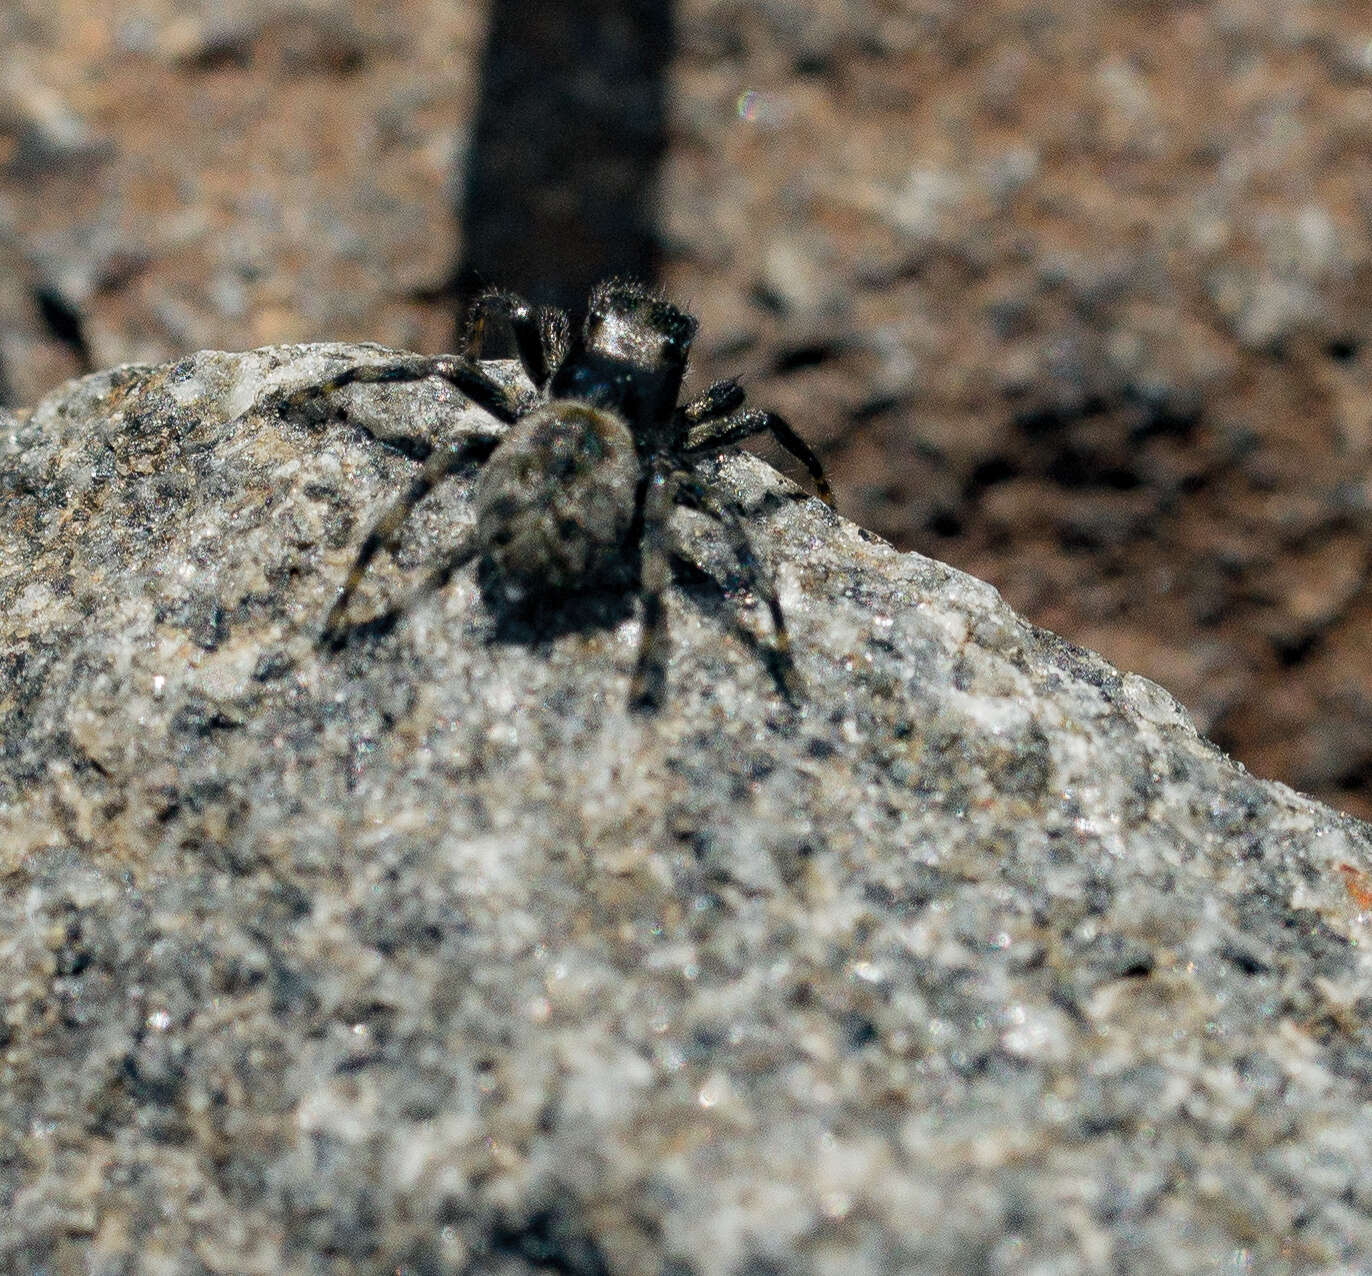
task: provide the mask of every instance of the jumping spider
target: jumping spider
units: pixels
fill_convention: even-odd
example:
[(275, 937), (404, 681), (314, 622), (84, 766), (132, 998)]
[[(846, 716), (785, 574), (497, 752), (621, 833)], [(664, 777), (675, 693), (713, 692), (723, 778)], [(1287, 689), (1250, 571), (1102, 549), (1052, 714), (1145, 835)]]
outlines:
[[(352, 384), (412, 382), (435, 376), (449, 382), (510, 429), (500, 436), (475, 436), (453, 449), (433, 452), (406, 490), (368, 533), (320, 635), (322, 645), (338, 648), (349, 638), (348, 607), (371, 561), (380, 550), (395, 551), (405, 522), (420, 501), (447, 476), (475, 464), (481, 466), (474, 494), (476, 524), (471, 538), (432, 573), (429, 584), (441, 586), (459, 566), (478, 558), (487, 598), (517, 607), (549, 594), (564, 596), (609, 576), (637, 557), (644, 626), (630, 695), (633, 708), (655, 708), (663, 699), (668, 648), (664, 596), (671, 576), (669, 518), (678, 503), (706, 514), (724, 530), (744, 583), (768, 605), (774, 635), (768, 663), (787, 694), (794, 680), (786, 626), (775, 584), (754, 553), (737, 506), (707, 491), (693, 463), (765, 431), (806, 467), (821, 498), (832, 507), (832, 494), (817, 456), (780, 416), (744, 406), (745, 392), (735, 380), (720, 380), (684, 405), (677, 402), (696, 326), (695, 318), (634, 281), (609, 280), (593, 289), (585, 323), (576, 331), (561, 310), (534, 306), (508, 291), (487, 291), (474, 305), (462, 355), (404, 356), (384, 363), (350, 367), (324, 382), (287, 395), (278, 404), (284, 412)], [(506, 319), (535, 395), (521, 396), (506, 389), (478, 366), (485, 325), (491, 317)]]

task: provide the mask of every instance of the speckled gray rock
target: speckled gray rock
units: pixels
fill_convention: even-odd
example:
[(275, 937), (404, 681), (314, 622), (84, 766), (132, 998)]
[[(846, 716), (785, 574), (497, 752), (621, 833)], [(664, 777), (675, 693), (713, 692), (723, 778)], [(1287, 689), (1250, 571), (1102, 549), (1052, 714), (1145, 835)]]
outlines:
[[(806, 693), (795, 710), (779, 699), (747, 631), (765, 632), (765, 610), (732, 607), (711, 579), (728, 560), (709, 526), (682, 512), (680, 537), (703, 566), (673, 588), (669, 708), (652, 718), (625, 710), (639, 624), (630, 598), (592, 598), (538, 630), (496, 625), (469, 570), (414, 602), (396, 628), (327, 654), (314, 641), (363, 531), (433, 444), (492, 424), (442, 386), (341, 393), (346, 419), (282, 422), (252, 405), (376, 349), (316, 346), (213, 355), (87, 377), (0, 429), (0, 1005), (0, 1268), (30, 1272), (742, 1273), (1355, 1271), (1372, 1264), (1372, 1052), (1367, 1028), (1372, 849), (1367, 827), (1246, 773), (1201, 739), (1166, 693), (1018, 620), (985, 584), (864, 535), (749, 457), (727, 458), (715, 480), (741, 497), (761, 553), (779, 578)], [(362, 604), (378, 611), (405, 596), (469, 525), (470, 480), (454, 479), (420, 509), (396, 565), (377, 564)]]

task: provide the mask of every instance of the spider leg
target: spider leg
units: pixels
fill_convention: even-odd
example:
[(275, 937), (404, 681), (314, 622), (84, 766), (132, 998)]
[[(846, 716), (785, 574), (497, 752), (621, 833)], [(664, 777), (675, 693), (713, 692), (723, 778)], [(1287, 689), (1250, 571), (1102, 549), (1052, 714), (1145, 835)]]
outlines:
[(407, 489), (386, 511), (362, 541), (341, 593), (329, 612), (319, 639), (319, 646), (337, 649), (346, 641), (349, 629), (346, 617), (349, 604), (372, 560), (382, 548), (393, 554), (404, 525), (415, 508), (433, 488), (450, 475), (474, 461), (484, 460), (494, 449), (497, 439), (479, 435), (456, 449), (437, 451), (430, 455)]
[(518, 414), (518, 408), (507, 391), (478, 367), (464, 359), (446, 355), (437, 357), (417, 356), (401, 356), (385, 363), (358, 365), (346, 369), (325, 381), (273, 397), (274, 405), (284, 414), (303, 409), (313, 401), (353, 384), (406, 383), (437, 377), (450, 383), (480, 407), (505, 424), (513, 423)]
[(691, 476), (682, 473), (678, 478), (678, 498), (682, 504), (706, 514), (722, 527), (729, 539), (731, 549), (747, 587), (762, 599), (769, 610), (773, 631), (773, 641), (766, 658), (769, 670), (786, 700), (794, 704), (800, 689), (791, 650), (789, 634), (774, 579), (758, 558), (738, 513), (732, 506), (719, 501)]
[(668, 649), (665, 596), (671, 578), (669, 522), (676, 495), (676, 474), (670, 466), (656, 462), (650, 470), (642, 500), (642, 521), (640, 581), (643, 615), (639, 652), (630, 692), (630, 708), (649, 712), (660, 707), (665, 691)]
[(330, 646), (336, 650), (358, 634), (379, 635), (390, 631), (396, 624), (419, 600), (443, 589), (459, 569), (476, 557), (478, 551), (474, 539), (470, 537), (447, 554), (438, 565), (427, 574), (416, 589), (405, 599), (366, 621), (357, 622), (340, 629), (335, 637), (330, 640)]
[(729, 445), (764, 432), (770, 433), (780, 446), (803, 464), (811, 476), (820, 499), (833, 509), (835, 505), (833, 495), (820, 461), (813, 451), (782, 417), (772, 412), (754, 408), (744, 408), (716, 421), (706, 420), (687, 432), (682, 451), (687, 455), (717, 451)]
[(520, 406), (515, 397), (481, 369), (465, 358), (451, 355), (441, 355), (429, 359), (429, 375), (445, 380), (482, 408), (504, 424), (513, 424), (519, 415)]
[(513, 292), (492, 288), (476, 296), (469, 312), (462, 350), (473, 362), (481, 355), (488, 319), (504, 317), (514, 337), (518, 355), (524, 370), (537, 389), (543, 390), (565, 351), (567, 324), (566, 316), (555, 308), (537, 307)]
[(680, 433), (685, 434), (691, 427), (732, 413), (742, 406), (746, 397), (744, 390), (736, 380), (727, 379), (713, 382), (704, 392), (677, 409), (676, 417)]
[(549, 371), (549, 379), (565, 359), (570, 341), (570, 321), (566, 312), (554, 306), (545, 306), (540, 309), (540, 325), (545, 354), (545, 358)]

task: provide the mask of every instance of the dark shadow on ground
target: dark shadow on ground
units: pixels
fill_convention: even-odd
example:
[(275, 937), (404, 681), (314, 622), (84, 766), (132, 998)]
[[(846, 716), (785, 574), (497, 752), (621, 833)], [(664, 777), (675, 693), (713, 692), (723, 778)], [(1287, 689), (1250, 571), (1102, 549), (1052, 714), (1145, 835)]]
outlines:
[(656, 200), (659, 170), (666, 143), (665, 78), (674, 52), (675, 30), (670, 0), (493, 0), (489, 36), (460, 217), (462, 253), (453, 278), (460, 327), (467, 302), (485, 286), (507, 286), (535, 301), (580, 313), (592, 284), (609, 275), (626, 275), (652, 282), (658, 269)]

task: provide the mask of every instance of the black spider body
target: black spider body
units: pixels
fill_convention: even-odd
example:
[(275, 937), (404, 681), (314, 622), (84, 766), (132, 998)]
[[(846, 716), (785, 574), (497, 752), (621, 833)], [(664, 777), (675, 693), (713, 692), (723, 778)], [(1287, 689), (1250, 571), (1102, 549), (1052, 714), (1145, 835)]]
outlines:
[(583, 401), (616, 412), (628, 425), (642, 446), (670, 444), (674, 414), (697, 324), (694, 318), (639, 286), (612, 282), (596, 289), (581, 332), (573, 335), (547, 386), (552, 397)]
[[(774, 584), (755, 556), (738, 509), (713, 494), (696, 473), (695, 462), (765, 430), (806, 465), (824, 501), (833, 504), (822, 468), (812, 451), (779, 416), (743, 406), (745, 394), (735, 381), (720, 381), (684, 405), (677, 404), (697, 323), (692, 316), (637, 283), (611, 280), (594, 289), (584, 323), (574, 330), (560, 310), (537, 308), (506, 291), (485, 293), (475, 304), (464, 353), (434, 357), (405, 356), (388, 363), (352, 367), (324, 383), (286, 396), (283, 410), (350, 384), (444, 378), (511, 428), (496, 440), (486, 435), (430, 457), (405, 492), (367, 535), (321, 636), (326, 645), (341, 646), (356, 628), (347, 622), (348, 604), (378, 550), (394, 551), (408, 515), (438, 482), (470, 464), (482, 465), (474, 493), (475, 531), (429, 578), (439, 586), (461, 565), (476, 558), (488, 600), (522, 606), (577, 592), (614, 577), (637, 578), (643, 606), (643, 632), (630, 700), (638, 708), (658, 705), (665, 686), (667, 638), (664, 598), (670, 579), (671, 513), (679, 503), (701, 511), (725, 530), (743, 581), (767, 603), (774, 628), (768, 663), (788, 695), (793, 673), (784, 618)], [(508, 320), (533, 396), (514, 396), (477, 364), (485, 324), (492, 314)]]
[(576, 399), (554, 399), (523, 416), (497, 447), (479, 475), (474, 495), (476, 522), (474, 537), (488, 591), (507, 603), (519, 605), (546, 591), (566, 594), (605, 579), (620, 564), (633, 521), (641, 468), (635, 441), (623, 419), (613, 412)]

